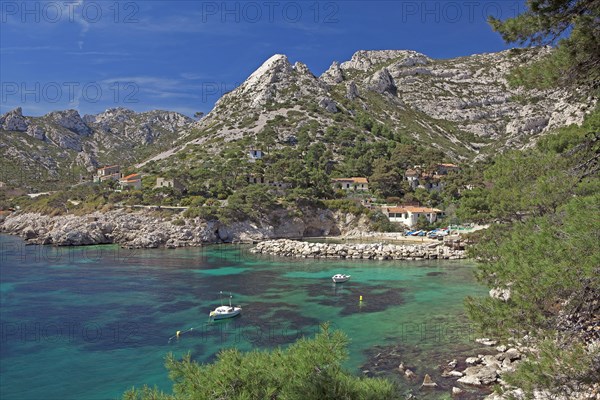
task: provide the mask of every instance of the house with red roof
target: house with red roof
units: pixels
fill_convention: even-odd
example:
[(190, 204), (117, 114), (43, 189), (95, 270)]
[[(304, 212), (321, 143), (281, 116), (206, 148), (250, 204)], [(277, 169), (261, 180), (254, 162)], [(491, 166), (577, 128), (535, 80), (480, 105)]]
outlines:
[(399, 206), (383, 206), (382, 211), (388, 218), (392, 222), (396, 222), (401, 223), (410, 228), (414, 226), (418, 221), (418, 220), (422, 215), (429, 223), (433, 223), (443, 215), (443, 211), (435, 208), (406, 205), (401, 205)]
[(133, 173), (124, 177), (119, 180), (119, 183), (122, 189), (128, 189), (126, 188), (136, 189), (138, 190), (142, 188), (141, 175), (137, 173)]

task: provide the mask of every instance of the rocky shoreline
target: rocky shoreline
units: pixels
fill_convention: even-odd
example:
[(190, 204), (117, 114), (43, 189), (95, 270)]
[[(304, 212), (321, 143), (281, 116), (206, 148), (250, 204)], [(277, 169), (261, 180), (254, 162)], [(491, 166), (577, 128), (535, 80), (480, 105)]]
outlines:
[[(511, 340), (505, 345), (488, 338), (474, 339), (481, 347), (476, 356), (465, 357), (465, 353), (451, 360), (438, 360), (435, 367), (424, 370), (413, 365), (402, 356), (406, 349), (398, 345), (375, 348), (376, 355), (372, 356), (368, 362), (362, 366), (362, 372), (367, 376), (379, 376), (390, 373), (394, 374), (411, 388), (406, 394), (406, 398), (415, 399), (421, 398), (421, 394), (426, 394), (432, 391), (448, 393), (452, 398), (461, 399), (506, 400), (512, 399), (525, 400), (527, 395), (522, 389), (510, 386), (503, 379), (504, 374), (515, 371), (519, 364), (528, 358), (528, 354), (536, 352), (535, 347), (521, 341)], [(563, 395), (538, 390), (534, 392), (533, 400), (600, 400), (600, 383), (595, 383), (569, 391), (566, 387)]]
[(109, 244), (117, 244), (127, 248), (161, 248), (196, 247), (206, 244), (229, 243), (254, 243), (258, 241), (279, 238), (298, 238), (314, 236), (323, 236), (352, 235), (368, 229), (367, 221), (353, 215), (318, 209), (305, 212), (303, 218), (276, 215), (271, 218), (280, 222), (274, 223), (266, 219), (259, 221), (241, 221), (225, 224), (215, 220), (208, 221), (198, 218), (185, 219), (179, 214), (168, 215), (147, 210), (141, 211), (134, 211), (127, 209), (116, 209), (105, 212), (96, 212), (84, 215), (76, 215), (72, 214), (52, 216), (35, 213), (16, 212), (0, 217), (0, 232), (20, 236), (29, 244), (64, 246), (75, 246)]
[(444, 246), (442, 242), (432, 243), (425, 245), (400, 245), (376, 243), (362, 244), (348, 244), (317, 243), (285, 239), (262, 241), (249, 251), (254, 253), (287, 257), (318, 258), (358, 259), (381, 260), (428, 260), (437, 259), (454, 260), (466, 258), (466, 252), (462, 250), (457, 250)]

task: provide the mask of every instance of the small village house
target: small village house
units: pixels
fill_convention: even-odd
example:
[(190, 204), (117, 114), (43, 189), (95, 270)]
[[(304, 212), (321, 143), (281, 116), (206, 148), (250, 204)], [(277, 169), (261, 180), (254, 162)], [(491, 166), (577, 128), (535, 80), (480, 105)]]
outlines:
[(408, 182), (413, 190), (417, 188), (419, 184), (420, 171), (416, 169), (407, 169), (405, 173), (405, 177)]
[(368, 182), (367, 178), (363, 177), (352, 177), (350, 178), (338, 178), (332, 179), (332, 187), (335, 189), (342, 189), (346, 191), (368, 191)]
[(402, 205), (400, 206), (394, 206), (390, 207), (386, 206), (382, 207), (382, 212), (389, 218), (390, 222), (395, 222), (403, 224), (408, 227), (411, 228), (416, 225), (420, 217), (424, 217), (429, 223), (433, 223), (444, 214), (441, 210), (433, 208), (414, 206)]
[(411, 169), (407, 169), (404, 175), (405, 178), (409, 183), (412, 189), (422, 188), (429, 191), (438, 191), (443, 189), (444, 185), (443, 177), (451, 172), (459, 171), (459, 167), (457, 165), (448, 163), (441, 163), (435, 165), (434, 171), (425, 172), (421, 166), (415, 166)]
[(177, 191), (183, 191), (185, 188), (183, 184), (181, 184), (181, 182), (175, 178), (168, 178), (158, 177), (156, 181), (155, 189), (166, 188), (171, 188)]
[(456, 172), (460, 169), (457, 165), (449, 163), (442, 163), (436, 165), (436, 170), (437, 174), (442, 175), (446, 175), (451, 172)]
[(120, 165), (112, 165), (114, 166), (109, 166), (98, 169), (96, 174), (93, 179), (94, 182), (103, 182), (110, 179), (117, 180), (121, 179), (122, 175), (120, 171)]
[(248, 155), (250, 159), (251, 162), (255, 162), (257, 160), (262, 159), (264, 154), (263, 154), (262, 150), (255, 149), (252, 149), (248, 150)]
[(119, 183), (122, 189), (136, 189), (138, 190), (142, 188), (141, 174), (134, 173), (119, 179)]

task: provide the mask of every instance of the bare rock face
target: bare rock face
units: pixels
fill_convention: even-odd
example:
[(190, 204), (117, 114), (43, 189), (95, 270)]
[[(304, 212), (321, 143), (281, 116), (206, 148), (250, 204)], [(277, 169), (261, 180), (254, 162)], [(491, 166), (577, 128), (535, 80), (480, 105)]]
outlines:
[(39, 140), (45, 140), (46, 137), (44, 129), (38, 125), (33, 125), (32, 123), (27, 129), (27, 134), (32, 137)]
[(367, 71), (375, 65), (385, 63), (391, 60), (398, 59), (407, 66), (427, 63), (429, 59), (424, 55), (413, 51), (405, 50), (380, 50), (368, 51), (362, 50), (356, 52), (349, 61), (344, 62), (340, 66), (342, 70), (346, 70), (353, 69), (363, 71)]
[(249, 77), (239, 88), (242, 95), (247, 94), (252, 97), (251, 104), (255, 107), (263, 106), (275, 96), (276, 84), (285, 81), (294, 71), (292, 66), (285, 55), (277, 54), (267, 60), (253, 73)]
[(23, 132), (27, 130), (29, 124), (25, 117), (23, 116), (21, 107), (19, 107), (1, 116), (0, 117), (0, 129), (11, 131), (21, 131)]
[(325, 97), (321, 99), (320, 99), (319, 103), (318, 103), (320, 107), (324, 108), (327, 111), (331, 113), (335, 113), (339, 111), (338, 110), (335, 101), (334, 102), (331, 98)]
[(359, 97), (359, 93), (358, 88), (355, 82), (354, 81), (350, 81), (346, 86), (346, 98), (351, 101)]
[(368, 89), (376, 92), (381, 94), (388, 93), (395, 96), (397, 92), (397, 89), (393, 80), (387, 68), (383, 68), (370, 77), (366, 81), (366, 85)]
[(335, 85), (342, 82), (344, 79), (342, 70), (338, 61), (334, 61), (330, 67), (318, 79), (329, 85)]
[(58, 125), (70, 130), (78, 134), (83, 136), (87, 136), (91, 134), (91, 130), (85, 123), (78, 112), (75, 110), (66, 110), (64, 111), (58, 111), (49, 113), (47, 116), (49, 118)]

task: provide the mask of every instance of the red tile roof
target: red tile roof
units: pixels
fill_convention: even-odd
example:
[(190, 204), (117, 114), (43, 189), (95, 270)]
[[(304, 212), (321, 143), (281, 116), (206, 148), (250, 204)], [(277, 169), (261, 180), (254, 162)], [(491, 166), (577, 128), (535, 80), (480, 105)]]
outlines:
[(403, 213), (407, 212), (414, 213), (440, 213), (443, 211), (438, 209), (425, 207), (407, 206), (397, 206), (395, 207), (391, 207), (387, 208), (387, 212), (390, 213)]
[(131, 174), (120, 179), (124, 181), (131, 180), (137, 180), (141, 179), (140, 175), (136, 173), (132, 174)]

